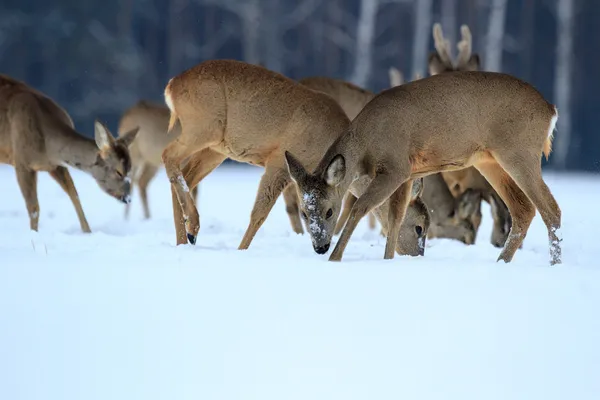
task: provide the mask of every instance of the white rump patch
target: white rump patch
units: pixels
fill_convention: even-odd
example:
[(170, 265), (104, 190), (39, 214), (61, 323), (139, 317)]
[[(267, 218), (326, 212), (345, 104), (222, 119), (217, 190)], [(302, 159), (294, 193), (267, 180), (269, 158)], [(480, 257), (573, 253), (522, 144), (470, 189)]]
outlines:
[(171, 97), (170, 89), (171, 79), (168, 83), (167, 85), (164, 93), (165, 101), (167, 105), (171, 112), (175, 111), (174, 110), (174, 109)]
[(556, 107), (555, 108), (555, 114), (551, 119), (550, 123), (547, 137), (550, 138), (552, 137), (555, 129), (558, 117), (558, 113)]

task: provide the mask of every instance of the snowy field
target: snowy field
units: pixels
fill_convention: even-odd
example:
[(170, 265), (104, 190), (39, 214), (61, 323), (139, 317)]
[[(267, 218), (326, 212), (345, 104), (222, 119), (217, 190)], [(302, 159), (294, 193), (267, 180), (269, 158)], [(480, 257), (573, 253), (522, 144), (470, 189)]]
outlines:
[(261, 169), (225, 165), (204, 180), (200, 195), (201, 229), (197, 246), (175, 246), (169, 186), (163, 171), (150, 186), (151, 220), (143, 222), (139, 198), (135, 192), (130, 221), (123, 221), (123, 205), (102, 193), (91, 177), (72, 171), (93, 235), (82, 234), (70, 200), (47, 174), (39, 175), (40, 233), (29, 232), (27, 212), (11, 167), (0, 167), (0, 400), (111, 400), (158, 399), (247, 400), (454, 399), (503, 400), (600, 399), (600, 247), (598, 243), (600, 176), (585, 175), (549, 175), (545, 178), (563, 210), (563, 265), (549, 267), (546, 229), (538, 215), (512, 264), (495, 263), (499, 250), (488, 244), (491, 225), (488, 206), (484, 204), (484, 220), (476, 246), (443, 240), (429, 240), (425, 257), (398, 257), (391, 261), (382, 261), (385, 240), (361, 222), (340, 264), (314, 253), (308, 237), (292, 234), (281, 197), (247, 252), (236, 250), (249, 219)]

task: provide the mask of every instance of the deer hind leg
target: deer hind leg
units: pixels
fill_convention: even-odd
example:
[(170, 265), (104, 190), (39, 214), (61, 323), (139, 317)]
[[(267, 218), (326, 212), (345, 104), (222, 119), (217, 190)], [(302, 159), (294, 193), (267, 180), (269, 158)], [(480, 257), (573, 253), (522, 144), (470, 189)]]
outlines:
[[(182, 171), (182, 175), (188, 187), (192, 188), (192, 194), (202, 180), (222, 163), (226, 157), (223, 155), (210, 149), (205, 149), (192, 155), (189, 159)], [(185, 220), (182, 209), (179, 205), (177, 199), (177, 195), (172, 186), (172, 196), (175, 201), (173, 204), (175, 225), (176, 229), (177, 244), (184, 244), (189, 240), (193, 240), (194, 245), (196, 237), (190, 238), (187, 234), (185, 226)], [(198, 215), (198, 220), (194, 221), (198, 227), (200, 223)], [(192, 203), (196, 204), (195, 197)]]
[(345, 249), (354, 230), (362, 218), (389, 198), (409, 176), (409, 172), (403, 173), (399, 173), (395, 171), (381, 171), (372, 180), (363, 195), (358, 198), (351, 210), (350, 214), (335, 248), (330, 256), (329, 261), (341, 261)]
[(394, 257), (401, 224), (405, 216), (407, 208), (411, 198), (412, 180), (410, 180), (403, 183), (389, 198), (388, 223), (388, 232), (384, 256), (384, 259), (393, 259)]
[(512, 217), (513, 222), (510, 233), (498, 260), (503, 260), (506, 262), (510, 262), (518, 248), (520, 247), (525, 237), (527, 231), (535, 215), (535, 207), (524, 192), (520, 188), (510, 175), (495, 160), (488, 160), (475, 166), (484, 176), (502, 198), (507, 206)]
[(291, 183), (285, 188), (283, 192), (283, 196), (286, 207), (286, 212), (288, 215), (293, 231), (297, 234), (303, 234), (304, 232), (301, 220), (300, 220), (297, 194), (296, 190), (295, 185)]
[(376, 227), (376, 219), (374, 214), (372, 213), (371, 212), (368, 216), (368, 223), (369, 229), (374, 230)]
[(345, 197), (341, 214), (339, 217), (334, 230), (334, 234), (337, 235), (341, 232), (348, 219), (351, 210), (355, 203), (356, 203), (357, 199), (351, 192), (347, 192)]
[(156, 174), (159, 168), (146, 162), (141, 168), (141, 172), (139, 177), (137, 181), (140, 191), (140, 195), (142, 203), (144, 215), (145, 220), (150, 218), (150, 213), (147, 194), (147, 188), (150, 182)]
[(26, 167), (18, 164), (15, 167), (17, 179), (20, 188), (25, 200), (30, 220), (30, 229), (34, 231), (38, 231), (39, 213), (39, 206), (37, 194), (37, 172)]
[(51, 177), (59, 184), (69, 197), (76, 211), (82, 231), (89, 234), (91, 230), (87, 221), (77, 192), (73, 181), (67, 168), (60, 166), (50, 172)]
[[(548, 230), (550, 258), (550, 265), (561, 264), (561, 250), (560, 243), (563, 239), (559, 237), (561, 224), (561, 210), (546, 184), (543, 180), (541, 171), (540, 154), (521, 154), (513, 152), (508, 152), (505, 154), (493, 154), (497, 161), (512, 177), (533, 203), (539, 212)], [(513, 227), (516, 222), (514, 218), (512, 219)]]
[(289, 174), (283, 163), (277, 163), (277, 165), (267, 165), (265, 172), (261, 178), (255, 202), (251, 214), (249, 225), (239, 246), (239, 250), (247, 250), (256, 233), (266, 219), (280, 194), (289, 183)]

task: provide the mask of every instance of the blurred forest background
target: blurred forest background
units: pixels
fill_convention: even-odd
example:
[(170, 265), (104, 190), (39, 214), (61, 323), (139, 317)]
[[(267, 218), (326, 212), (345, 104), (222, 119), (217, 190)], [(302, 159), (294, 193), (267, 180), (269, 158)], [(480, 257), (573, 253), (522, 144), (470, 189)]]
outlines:
[(433, 49), (432, 24), (441, 21), (445, 36), (455, 43), (460, 39), (460, 24), (468, 24), (472, 31), (474, 51), (480, 54), (483, 69), (509, 73), (532, 83), (552, 102), (558, 106), (560, 115), (555, 140), (555, 151), (545, 168), (600, 171), (600, 136), (597, 131), (600, 114), (600, 6), (599, 0), (169, 0), (2, 0), (0, 7), (0, 72), (22, 80), (52, 97), (71, 113), (79, 132), (92, 134), (94, 117), (103, 120), (115, 131), (120, 114), (141, 98), (163, 103), (162, 92), (170, 77), (207, 59), (229, 58), (258, 63), (295, 79), (313, 75), (322, 75), (345, 79), (375, 91), (389, 87), (388, 68), (395, 65), (409, 79), (416, 73), (426, 74), (427, 54)]

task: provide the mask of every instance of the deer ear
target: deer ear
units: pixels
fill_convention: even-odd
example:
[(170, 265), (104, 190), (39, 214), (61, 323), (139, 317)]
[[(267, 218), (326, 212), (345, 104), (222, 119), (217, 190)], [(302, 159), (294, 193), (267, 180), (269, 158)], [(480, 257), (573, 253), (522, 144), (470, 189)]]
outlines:
[(109, 132), (107, 128), (100, 122), (97, 119), (95, 122), (95, 139), (97, 146), (101, 150), (106, 150), (110, 149), (113, 144), (115, 140)]
[(139, 131), (139, 126), (138, 126), (125, 133), (120, 137), (117, 140), (117, 142), (125, 146), (125, 147), (129, 147), (132, 144), (136, 137)]
[(477, 53), (472, 55), (466, 65), (466, 70), (471, 71), (476, 71), (480, 69), (481, 69), (481, 64), (479, 54), (478, 55)]
[(481, 200), (481, 193), (478, 192), (471, 189), (469, 189), (460, 196), (458, 204), (458, 214), (462, 219), (466, 219), (472, 215), (476, 214), (480, 210)]
[(419, 197), (421, 197), (424, 189), (424, 178), (422, 177), (414, 180), (413, 181), (412, 185), (411, 200), (414, 200), (413, 201)]
[(300, 182), (304, 179), (307, 174), (306, 170), (300, 162), (289, 152), (285, 150), (284, 154), (288, 171), (291, 177), (296, 183)]
[(345, 160), (343, 156), (338, 154), (332, 160), (327, 168), (325, 172), (325, 179), (326, 183), (330, 186), (337, 186), (344, 178), (346, 173), (346, 169)]
[(394, 67), (390, 67), (388, 71), (390, 83), (390, 87), (394, 87), (399, 86), (403, 84), (403, 78), (402, 74), (398, 69)]

